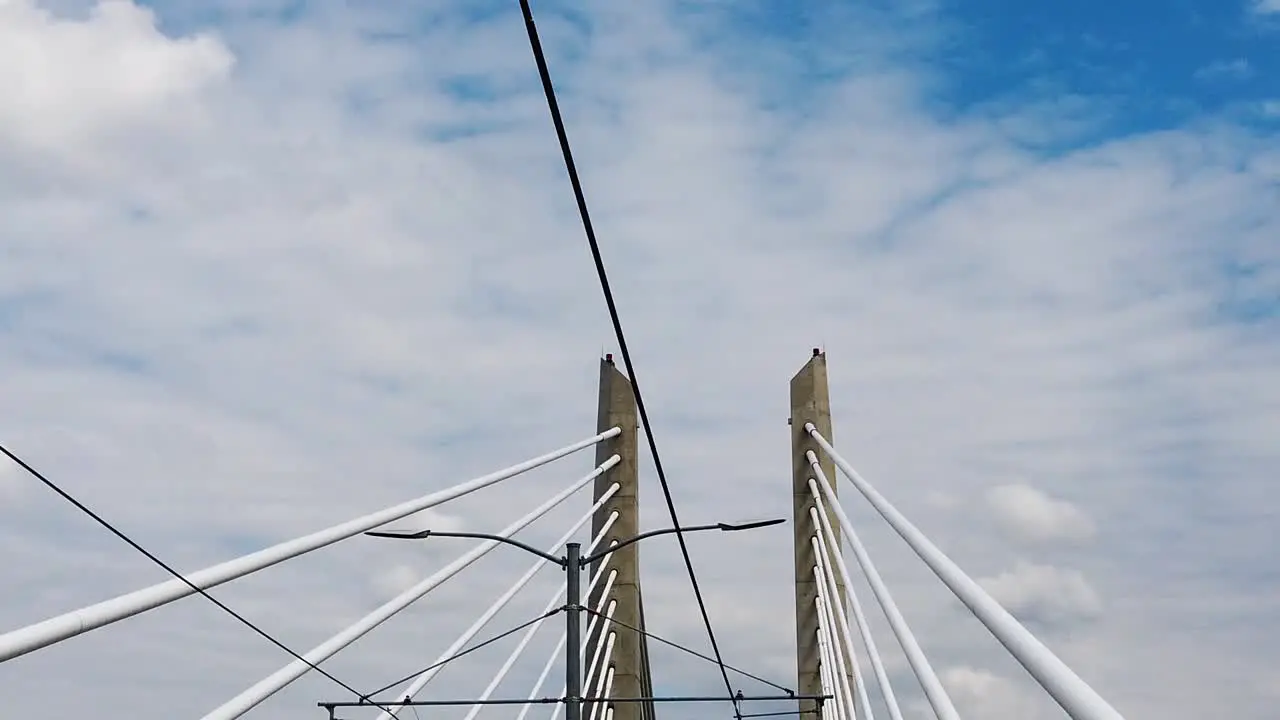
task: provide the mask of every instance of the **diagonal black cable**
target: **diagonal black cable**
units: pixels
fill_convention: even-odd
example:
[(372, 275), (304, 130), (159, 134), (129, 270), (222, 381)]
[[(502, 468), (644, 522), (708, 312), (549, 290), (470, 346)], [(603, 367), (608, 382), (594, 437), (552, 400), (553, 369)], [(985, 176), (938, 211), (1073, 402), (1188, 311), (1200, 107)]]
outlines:
[[(614, 625), (618, 625), (648, 638), (664, 644), (698, 658), (713, 663), (717, 663), (716, 659), (670, 640), (619, 620), (615, 617), (608, 617), (604, 614), (588, 607), (583, 606), (582, 612), (607, 620)], [(792, 696), (796, 694), (794, 689), (789, 688), (730, 665), (724, 663), (724, 667), (731, 671), (770, 686)]]
[(362, 701), (382, 693), (434, 669), (488, 646), (547, 618), (565, 611), (565, 606), (560, 606), (499, 634), (489, 638), (484, 641), (445, 658), (369, 693), (359, 695)]
[[(671, 491), (663, 469), (649, 418), (643, 400), (638, 377), (630, 354), (597, 239), (590, 217), (582, 184), (577, 171), (564, 122), (560, 112), (548, 66), (536, 28), (529, 0), (519, 0), (524, 19), (529, 41), (575, 198), (581, 221), (593, 258), (599, 280), (622, 357), (633, 387), (638, 412), (673, 526), (679, 530), (680, 525)], [(693, 566), (684, 533), (677, 530), (676, 536), (710, 643), (731, 701), (734, 693)], [(733, 701), (735, 716), (740, 720), (741, 712), (737, 702)]]
[[(190, 587), (199, 594), (253, 631), (307, 666), (358, 697), (362, 697), (360, 693), (352, 687), (310, 661), (203, 589), (193, 583), (171, 566), (149, 551), (122, 531), (52, 481), (1, 443), (0, 452), (86, 515), (154, 563)], [(385, 708), (378, 706), (383, 710), (389, 712)]]

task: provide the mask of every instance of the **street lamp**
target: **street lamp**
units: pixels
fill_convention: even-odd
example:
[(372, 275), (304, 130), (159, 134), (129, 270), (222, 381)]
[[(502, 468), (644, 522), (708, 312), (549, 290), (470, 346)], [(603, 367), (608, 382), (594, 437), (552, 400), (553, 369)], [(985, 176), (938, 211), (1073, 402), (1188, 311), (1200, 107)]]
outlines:
[(581, 556), (581, 543), (566, 543), (566, 556), (557, 557), (518, 540), (496, 534), (424, 530), (408, 533), (370, 531), (364, 534), (369, 536), (413, 540), (434, 537), (468, 538), (495, 541), (516, 547), (562, 567), (567, 571), (566, 586), (566, 720), (581, 720), (582, 697), (581, 693), (580, 638), (581, 589), (580, 582), (582, 569), (620, 549), (645, 539), (667, 534), (716, 530), (730, 532), (756, 529), (785, 523), (783, 518), (737, 524), (721, 523), (654, 530), (642, 533), (586, 556)]

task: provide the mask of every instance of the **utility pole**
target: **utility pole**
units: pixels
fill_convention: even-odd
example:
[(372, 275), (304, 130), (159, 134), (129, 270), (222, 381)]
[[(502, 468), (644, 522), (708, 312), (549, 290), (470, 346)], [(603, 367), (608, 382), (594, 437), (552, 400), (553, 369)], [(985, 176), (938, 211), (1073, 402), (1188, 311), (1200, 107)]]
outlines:
[[(794, 551), (798, 693), (803, 696), (822, 695), (820, 650), (816, 638), (819, 619), (815, 602), (818, 590), (813, 574), (816, 561), (810, 540), (815, 531), (808, 509), (815, 505), (807, 482), (814, 475), (805, 452), (813, 450), (836, 491), (836, 475), (832, 462), (804, 429), (806, 423), (813, 423), (823, 436), (832, 442), (831, 415), (825, 354), (815, 347), (812, 357), (790, 381), (790, 425), (792, 451)], [(834, 611), (847, 614), (846, 591), (842, 579), (837, 577), (839, 604)], [(810, 713), (818, 709), (818, 704), (812, 700), (801, 700), (802, 718), (814, 718)], [(837, 544), (829, 552), (835, 552), (839, 548), (840, 533), (838, 520), (828, 512)], [(855, 686), (849, 670), (849, 678), (849, 688)]]
[[(612, 355), (608, 354), (600, 361), (600, 372), (597, 427), (606, 430), (613, 427), (622, 429), (619, 435), (597, 445), (597, 466), (616, 453), (622, 460), (595, 480), (594, 498), (597, 502), (615, 482), (620, 488), (596, 513), (592, 522), (593, 536), (597, 535), (613, 512), (619, 515), (598, 547), (604, 550), (614, 541), (634, 537), (639, 531), (638, 502), (638, 416), (632, 382), (615, 366)], [(607, 569), (618, 572), (610, 592), (611, 599), (617, 602), (613, 617), (618, 621), (610, 626), (609, 632), (616, 634), (611, 662), (614, 672), (612, 695), (618, 697), (652, 697), (647, 664), (647, 644), (646, 637), (626, 627), (644, 629), (640, 597), (638, 546), (632, 544), (621, 548), (612, 555)], [(648, 703), (622, 703), (614, 706), (614, 720), (652, 720), (652, 705)], [(589, 603), (595, 608), (605, 584), (602, 579)], [(601, 640), (598, 629), (595, 637), (589, 638), (587, 647), (593, 647)], [(603, 678), (608, 668), (595, 668), (594, 678)]]
[(578, 650), (581, 646), (580, 626), (581, 618), (581, 567), (579, 543), (568, 543), (566, 547), (565, 567), (566, 571), (566, 654), (565, 658), (566, 676), (566, 720), (581, 720), (582, 712), (582, 697), (580, 656)]

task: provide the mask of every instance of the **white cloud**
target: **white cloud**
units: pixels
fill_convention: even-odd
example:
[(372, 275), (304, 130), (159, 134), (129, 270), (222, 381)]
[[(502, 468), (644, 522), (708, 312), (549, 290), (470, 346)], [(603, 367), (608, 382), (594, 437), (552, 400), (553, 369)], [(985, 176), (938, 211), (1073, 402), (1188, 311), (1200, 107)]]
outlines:
[(1067, 501), (1051, 497), (1031, 486), (1019, 484), (994, 487), (987, 491), (986, 499), (997, 521), (1009, 532), (1020, 539), (1041, 542), (1058, 540), (1079, 541), (1093, 538), (1095, 527), (1088, 517), (1075, 505)]
[(1250, 77), (1253, 73), (1253, 66), (1245, 58), (1236, 58), (1229, 60), (1220, 60), (1212, 62), (1198, 69), (1194, 74), (1197, 79), (1206, 81), (1221, 80), (1241, 80)]
[(1280, 0), (1255, 0), (1253, 6), (1255, 12), (1261, 15), (1267, 15), (1280, 13)]
[[(596, 3), (569, 21), (543, 18), (569, 126), (676, 500), (686, 523), (788, 514), (786, 382), (816, 342), (830, 349), (836, 444), (916, 523), (976, 574), (1012, 561), (1019, 549), (951, 498), (982, 498), (989, 487), (1033, 479), (1048, 498), (1069, 497), (1096, 522), (1095, 542), (1072, 556), (1073, 571), (1014, 571), (996, 584), (1035, 612), (1077, 622), (1054, 648), (1131, 716), (1272, 717), (1272, 699), (1257, 691), (1202, 693), (1274, 651), (1280, 618), (1264, 598), (1272, 575), (1280, 332), (1252, 303), (1280, 290), (1274, 142), (1223, 125), (1197, 124), (1041, 156), (1010, 139), (1009, 118), (1026, 128), (1039, 115), (1012, 107), (1007, 117), (938, 116), (930, 78), (901, 58), (910, 43), (881, 17), (831, 23), (833, 51), (859, 55), (812, 85), (754, 35), (735, 40), (710, 6), (693, 22), (660, 3)], [(596, 353), (614, 348), (516, 12), (480, 17), (447, 4), (409, 19), (402, 6), (333, 3), (282, 13), (228, 10), (215, 31), (237, 71), (174, 56), (158, 100), (107, 101), (81, 125), (6, 124), (0, 178), (0, 437), (177, 566), (191, 569), (463, 480), (588, 435), (595, 426)], [(77, 717), (104, 707), (140, 720), (205, 712), (288, 659), (196, 598), (4, 665), (0, 689), (14, 717)], [(0, 527), (0, 586), (25, 588), (0, 602), (0, 627), (10, 628), (158, 580), (163, 576), (47, 493), (33, 491)], [(465, 541), (401, 542), (358, 538), (215, 591), (302, 651), (376, 606), (388, 567), (431, 572), (465, 549)], [(727, 660), (788, 680), (792, 646), (788, 529), (690, 539)], [(332, 661), (331, 671), (365, 689), (428, 663), (529, 561), (498, 550)], [(949, 597), (910, 553), (869, 523), (866, 540), (927, 649), (945, 665), (1002, 668), (983, 631), (947, 612)], [(650, 628), (703, 651), (707, 648), (674, 542), (656, 540), (641, 550)], [(472, 529), (497, 529), (588, 469), (582, 455), (442, 507)], [(115, 40), (144, 38), (170, 50), (204, 24), (194, 5), (164, 4), (159, 25), (112, 25)], [(258, 715), (308, 717), (316, 701), (344, 695), (317, 677), (274, 696)], [(460, 696), (484, 686), (502, 644), (445, 673), (434, 692)], [(672, 651), (658, 678), (664, 686), (715, 692), (718, 672)], [(563, 576), (548, 570), (490, 626), (494, 633), (532, 617)], [(501, 693), (526, 693), (558, 634), (546, 630)], [(521, 537), (547, 544), (588, 506), (584, 494)], [(665, 526), (665, 506), (645, 460), (642, 524)], [(482, 103), (450, 91), (465, 80), (489, 82), (498, 99)], [(94, 67), (67, 83), (113, 85)], [(707, 48), (696, 21), (727, 46)], [(1237, 663), (1205, 663), (1205, 646)], [(1107, 612), (1082, 613), (1101, 595)]]
[(386, 569), (375, 578), (375, 586), (379, 593), (389, 597), (397, 595), (425, 578), (427, 574), (412, 566), (403, 564), (399, 564)]
[(1032, 689), (984, 669), (967, 666), (949, 667), (941, 673), (941, 679), (958, 710), (966, 717), (978, 717), (1000, 720), (1055, 718), (1060, 716), (1061, 711), (1054, 708), (1051, 701), (1035, 696), (1038, 689)]
[(11, 0), (0, 5), (0, 140), (46, 149), (81, 140), (85, 134), (115, 131), (122, 124), (176, 114), (175, 102), (197, 93), (211, 82), (225, 78), (234, 61), (230, 53), (215, 37), (205, 34), (170, 39), (157, 28), (154, 13), (127, 0), (106, 0), (95, 5), (84, 19), (61, 18), (32, 0)]
[(992, 596), (1014, 615), (1026, 620), (1055, 624), (1073, 620), (1096, 617), (1102, 610), (1101, 601), (1097, 593), (1080, 571), (1045, 565), (1021, 562), (1014, 569), (979, 581)]

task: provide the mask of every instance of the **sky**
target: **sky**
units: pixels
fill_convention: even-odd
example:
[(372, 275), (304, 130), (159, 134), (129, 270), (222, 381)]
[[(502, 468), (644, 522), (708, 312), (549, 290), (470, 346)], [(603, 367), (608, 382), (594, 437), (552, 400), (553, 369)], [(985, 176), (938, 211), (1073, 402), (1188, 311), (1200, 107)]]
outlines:
[[(1280, 403), (1280, 6), (1274, 0), (1035, 4), (919, 0), (825, 3), (552, 0), (534, 6), (674, 498), (686, 524), (789, 515), (788, 381), (818, 346), (828, 353), (836, 446), (886, 496), (1128, 717), (1271, 719), (1280, 692), (1280, 560), (1276, 557)], [(195, 569), (489, 472), (592, 434), (600, 354), (617, 351), (515, 2), (355, 3), (0, 0), (0, 440), (174, 566)], [(192, 598), (0, 665), (5, 714), (32, 719), (199, 717), (290, 659), (204, 600)], [(13, 465), (0, 464), (0, 626), (7, 630), (164, 579), (166, 575)], [(408, 543), (358, 538), (213, 591), (296, 650), (306, 650), (466, 550), (466, 540)], [(842, 497), (887, 582), (966, 718), (1046, 720), (1064, 715), (843, 480)], [(776, 528), (688, 541), (726, 661), (784, 684), (795, 683), (791, 531)], [(343, 681), (368, 690), (429, 664), (529, 562), (498, 550), (325, 665)], [(405, 522), (493, 532), (592, 469), (584, 453)], [(706, 652), (707, 642), (674, 541), (654, 540), (641, 548), (647, 621), (651, 631)], [(658, 693), (722, 693), (717, 668), (655, 645)], [(351, 698), (327, 679), (307, 675), (248, 717), (324, 718), (315, 702)], [(440, 674), (428, 697), (479, 693), (512, 644), (499, 644)], [(859, 590), (910, 718), (930, 717), (908, 668), (864, 585)], [(532, 618), (561, 578), (545, 570), (481, 636)], [(545, 628), (498, 694), (524, 696), (558, 634)], [(546, 546), (590, 507), (582, 493), (519, 536)], [(642, 527), (669, 525), (650, 460), (642, 459)], [(703, 717), (728, 708), (669, 707), (670, 718)]]

